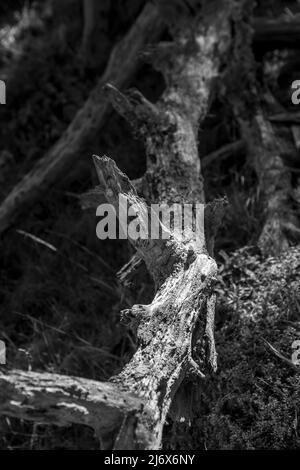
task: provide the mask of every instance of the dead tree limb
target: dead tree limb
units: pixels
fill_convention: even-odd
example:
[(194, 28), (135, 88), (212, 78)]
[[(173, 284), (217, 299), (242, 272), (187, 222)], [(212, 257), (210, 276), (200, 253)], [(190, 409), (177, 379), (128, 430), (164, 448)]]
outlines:
[(13, 370), (6, 372), (0, 370), (0, 413), (6, 415), (34, 421), (44, 424), (52, 424), (63, 426), (74, 423), (87, 425), (93, 428), (98, 436), (105, 435), (115, 430), (121, 425), (123, 417), (142, 408), (142, 401), (136, 397), (120, 390), (117, 386), (111, 383), (99, 382), (75, 377), (71, 377), (48, 373), (27, 372), (19, 370)]
[(139, 62), (139, 54), (148, 42), (157, 39), (163, 28), (157, 9), (153, 5), (147, 4), (125, 37), (112, 51), (106, 70), (87, 100), (83, 108), (79, 110), (72, 122), (54, 146), (35, 165), (12, 190), (7, 196), (0, 206), (0, 233), (7, 229), (15, 220), (17, 216), (37, 200), (54, 184), (58, 181), (65, 172), (81, 158), (88, 143), (104, 124), (111, 108), (107, 94), (103, 89), (103, 85), (108, 81), (119, 87), (125, 86), (136, 70)]
[[(78, 111), (74, 119), (58, 141), (35, 165), (12, 190), (0, 205), (0, 234), (15, 222), (16, 217), (37, 200), (54, 184), (60, 179), (61, 175), (65, 172), (81, 158), (87, 144), (105, 123), (110, 107), (107, 95), (102, 89), (103, 85), (107, 82), (113, 83), (117, 88), (125, 85), (136, 70), (138, 61), (138, 54), (143, 48), (147, 42), (154, 41), (159, 35), (163, 29), (162, 21), (155, 6), (147, 4), (144, 9), (126, 36), (113, 50), (105, 72), (82, 109)], [(256, 20), (254, 24), (256, 33), (254, 39), (258, 42), (263, 40), (264, 31), (271, 31), (269, 37), (277, 30), (275, 26), (265, 28), (266, 20)], [(298, 22), (283, 23), (285, 33), (288, 37), (293, 35), (292, 31), (299, 33)], [(294, 42), (299, 42), (297, 34)], [(282, 24), (280, 19), (276, 24)]]
[[(207, 112), (212, 89), (224, 56), (230, 44), (229, 10), (219, 4), (201, 23), (196, 23), (193, 42), (190, 33), (185, 29), (179, 33), (178, 43), (158, 45), (151, 54), (155, 59), (154, 63), (165, 75), (167, 87), (161, 99), (154, 105), (150, 103), (138, 92), (134, 90), (124, 94), (111, 85), (106, 88), (117, 111), (127, 119), (136, 134), (145, 141), (147, 160), (147, 169), (141, 185), (145, 201), (141, 200), (124, 175), (119, 174), (114, 164), (107, 158), (97, 158), (95, 162), (101, 186), (111, 203), (117, 205), (118, 194), (125, 194), (131, 203), (138, 203), (141, 226), (147, 214), (146, 204), (158, 202), (167, 204), (204, 202), (204, 198), (197, 147), (197, 127)], [(143, 440), (145, 448), (158, 448), (161, 444), (163, 426), (173, 398), (185, 376), (192, 373), (202, 378), (208, 370), (215, 370), (216, 360), (212, 330), (214, 307), (213, 285), (216, 272), (216, 263), (207, 253), (208, 240), (199, 239), (192, 231), (185, 237), (173, 230), (170, 240), (148, 240), (132, 241), (140, 258), (144, 261), (156, 284), (156, 294), (150, 305), (139, 305), (125, 311), (122, 316), (135, 324), (139, 346), (133, 358), (120, 374), (112, 380), (124, 389), (134, 391), (152, 411), (152, 420), (149, 424), (149, 434), (141, 436), (139, 430), (139, 422), (145, 422), (142, 415), (136, 422), (136, 436)], [(115, 446), (121, 449), (128, 440), (126, 422)], [(196, 363), (193, 343), (196, 324), (198, 332), (199, 345)], [(216, 221), (211, 210), (211, 223), (215, 226)]]
[[(217, 266), (211, 255), (214, 237), (219, 221), (222, 204), (209, 205), (208, 216), (205, 222), (208, 226), (200, 232), (195, 229), (193, 210), (189, 215), (189, 228), (183, 232), (179, 227), (171, 227), (169, 239), (135, 238), (129, 234), (129, 238), (155, 281), (156, 293), (150, 305), (135, 305), (123, 312), (123, 317), (134, 323), (138, 341), (138, 349), (121, 373), (111, 379), (112, 384), (121, 391), (142, 401), (143, 407), (126, 413), (115, 444), (116, 449), (157, 449), (161, 447), (163, 429), (173, 398), (184, 378), (192, 374), (202, 380), (206, 373), (216, 369), (216, 355), (213, 334), (215, 295), (214, 290)], [(155, 66), (164, 73), (167, 86), (162, 98), (154, 105), (135, 90), (123, 94), (113, 85), (108, 85), (105, 90), (117, 111), (129, 121), (135, 133), (144, 139), (147, 157), (147, 170), (141, 182), (143, 198), (139, 196), (132, 182), (119, 170), (114, 161), (106, 157), (93, 157), (99, 179), (101, 192), (111, 204), (118, 208), (119, 196), (123, 195), (130, 204), (135, 206), (137, 215), (136, 220), (142, 228), (146, 226), (149, 203), (180, 204), (191, 204), (204, 203), (204, 196), (197, 145), (198, 127), (208, 111), (213, 86), (222, 66), (231, 42), (231, 25), (230, 21), (232, 2), (209, 2), (209, 6), (202, 11), (202, 18), (196, 17), (193, 22), (178, 24), (175, 43), (158, 45), (153, 54)], [(6, 399), (8, 414), (12, 404)], [(10, 377), (3, 374), (2, 383)], [(56, 398), (58, 403), (62, 400), (59, 394)], [(34, 409), (34, 398), (31, 404)]]

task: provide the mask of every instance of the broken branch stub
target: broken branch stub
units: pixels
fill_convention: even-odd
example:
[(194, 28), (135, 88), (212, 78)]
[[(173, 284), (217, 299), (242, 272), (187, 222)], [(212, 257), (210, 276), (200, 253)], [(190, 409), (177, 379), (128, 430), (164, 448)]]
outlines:
[[(170, 240), (149, 240), (141, 242), (130, 240), (145, 263), (156, 284), (156, 293), (151, 304), (134, 306), (122, 313), (125, 320), (134, 324), (138, 341), (138, 348), (132, 359), (112, 381), (124, 390), (130, 390), (142, 399), (151, 416), (136, 415), (135, 442), (136, 448), (160, 448), (163, 428), (173, 397), (186, 375), (195, 374), (203, 379), (207, 371), (216, 369), (216, 355), (213, 336), (214, 310), (215, 300), (213, 289), (217, 271), (216, 263), (208, 252), (205, 240), (201, 240), (191, 231), (188, 237), (171, 230)], [(192, 26), (194, 37), (186, 30), (179, 33), (180, 38), (174, 48), (169, 48), (168, 60), (160, 64), (166, 79), (167, 87), (162, 97), (155, 105), (149, 102), (138, 92), (128, 92), (124, 94), (111, 85), (105, 88), (115, 108), (129, 123), (137, 135), (144, 140), (147, 158), (147, 169), (141, 185), (144, 199), (140, 198), (128, 180), (107, 157), (95, 159), (98, 175), (110, 202), (115, 205), (117, 193), (125, 194), (129, 201), (136, 203), (142, 208), (137, 217), (143, 224), (143, 216), (147, 211), (147, 205), (154, 203), (175, 204), (204, 203), (204, 196), (197, 145), (197, 132), (199, 123), (205, 116), (209, 108), (211, 92), (224, 56), (230, 43), (229, 5), (218, 3), (219, 7), (202, 21)], [(118, 449), (129, 445), (125, 421), (117, 442)], [(209, 218), (216, 223), (223, 203), (211, 206)], [(197, 325), (197, 363), (194, 358), (192, 344)], [(212, 228), (210, 238), (216, 234)]]
[[(132, 398), (140, 405), (123, 410), (121, 427), (114, 447), (122, 449), (157, 449), (161, 446), (163, 429), (173, 398), (185, 377), (193, 374), (203, 379), (207, 372), (216, 368), (216, 355), (213, 334), (215, 296), (213, 292), (217, 269), (216, 263), (209, 253), (212, 242), (196, 235), (191, 224), (188, 234), (181, 235), (180, 230), (170, 229), (170, 239), (130, 240), (155, 281), (156, 292), (151, 304), (134, 306), (123, 313), (127, 320), (134, 322), (139, 346), (133, 357), (120, 373), (111, 379), (112, 390), (119, 390), (121, 394)], [(231, 17), (232, 2), (212, 1), (207, 11), (189, 23), (183, 22), (178, 26), (173, 46), (166, 51), (167, 57), (161, 60), (159, 45), (155, 65), (164, 73), (166, 88), (161, 98), (155, 105), (151, 103), (138, 92), (123, 93), (117, 90), (116, 85), (107, 87), (102, 91), (109, 96), (119, 113), (128, 119), (134, 130), (145, 142), (147, 161), (147, 171), (138, 184), (144, 198), (138, 195), (135, 186), (110, 158), (94, 158), (101, 189), (110, 203), (117, 207), (119, 194), (124, 195), (130, 203), (138, 207), (138, 219), (142, 226), (146, 221), (149, 204), (204, 204), (204, 195), (198, 151), (198, 127), (208, 112), (215, 81), (227, 55), (231, 40)], [(58, 390), (53, 402), (43, 402), (56, 417), (58, 404), (65, 398), (64, 390)], [(26, 400), (27, 395), (21, 385), (32, 375), (24, 372), (22, 377), (15, 377), (18, 382), (19, 401)], [(214, 223), (219, 216), (221, 206), (217, 204), (210, 212), (212, 225), (209, 236), (212, 240), (215, 233)], [(32, 394), (31, 408), (39, 405), (39, 394)], [(8, 414), (15, 406), (7, 396), (5, 409)], [(0, 376), (0, 384), (9, 379), (9, 373)], [(95, 421), (102, 420), (101, 406)], [(197, 360), (195, 360), (194, 344), (197, 343)], [(86, 401), (90, 402), (91, 395), (86, 395)], [(97, 423), (93, 422), (92, 426), (97, 429)], [(72, 420), (69, 413), (67, 422)]]

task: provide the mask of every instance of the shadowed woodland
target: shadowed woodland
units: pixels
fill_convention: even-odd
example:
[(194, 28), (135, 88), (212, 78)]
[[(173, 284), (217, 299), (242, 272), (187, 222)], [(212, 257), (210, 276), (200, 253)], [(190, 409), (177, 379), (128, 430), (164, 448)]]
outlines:
[[(252, 0), (59, 0), (35, 1), (16, 0), (0, 4), (0, 79), (6, 83), (6, 105), (0, 105), (0, 339), (6, 343), (7, 364), (0, 366), (0, 448), (6, 450), (29, 449), (153, 449), (180, 450), (229, 449), (300, 449), (300, 364), (292, 360), (293, 343), (300, 339), (300, 106), (292, 102), (293, 82), (300, 79), (300, 5), (298, 1)], [(96, 237), (96, 207), (106, 201), (117, 207), (119, 193), (140, 208), (138, 219), (142, 225), (144, 209), (152, 203), (205, 203), (205, 242), (192, 233), (184, 237), (174, 229), (170, 241), (100, 240)]]

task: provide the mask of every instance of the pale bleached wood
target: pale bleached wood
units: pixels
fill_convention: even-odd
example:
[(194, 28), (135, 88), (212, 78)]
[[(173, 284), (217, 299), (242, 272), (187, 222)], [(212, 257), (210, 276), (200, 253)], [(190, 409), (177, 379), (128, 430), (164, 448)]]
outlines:
[(63, 426), (74, 423), (91, 426), (99, 436), (107, 434), (120, 426), (124, 416), (138, 410), (143, 406), (141, 400), (131, 394), (121, 391), (119, 387), (111, 383), (92, 380), (43, 372), (42, 373), (17, 370), (6, 371), (3, 367), (0, 371), (0, 413), (6, 415), (39, 422), (45, 424), (52, 424)]
[[(174, 396), (186, 376), (194, 375), (204, 381), (205, 375), (216, 369), (216, 354), (213, 335), (215, 297), (214, 292), (217, 270), (217, 265), (213, 258), (213, 240), (222, 212), (222, 203), (209, 204), (202, 235), (192, 227), (184, 234), (178, 229), (171, 229), (169, 240), (130, 240), (145, 263), (154, 280), (156, 292), (150, 305), (135, 305), (122, 314), (134, 321), (139, 346), (133, 357), (120, 373), (111, 379), (113, 386), (127, 396), (137, 397), (138, 403), (142, 402), (143, 406), (125, 410), (123, 421), (116, 440), (116, 449), (157, 449), (161, 447), (164, 425)], [(121, 172), (113, 160), (107, 157), (94, 157), (101, 192), (111, 204), (118, 208), (118, 198), (121, 194), (138, 207), (138, 219), (141, 224), (145, 223), (148, 205), (155, 202), (169, 204), (204, 203), (204, 195), (197, 141), (198, 137), (198, 128), (208, 112), (215, 83), (230, 47), (231, 41), (231, 14), (232, 2), (211, 1), (192, 22), (181, 21), (179, 17), (174, 43), (160, 44), (151, 51), (155, 67), (161, 70), (166, 79), (166, 88), (160, 100), (154, 105), (137, 91), (120, 92), (114, 83), (107, 85), (104, 91), (119, 113), (125, 117), (133, 127), (133, 131), (144, 140), (147, 154), (147, 171), (139, 183), (139, 189), (144, 194), (142, 199), (138, 194), (135, 187), (125, 174)], [(63, 397), (59, 392), (51, 407), (54, 417), (58, 411), (57, 406)], [(6, 414), (16, 409), (8, 394), (6, 401)], [(19, 387), (20, 399), (27, 397), (26, 391)], [(2, 382), (9, 379), (9, 373), (2, 375)], [(36, 401), (33, 395), (31, 404), (34, 411)], [(26, 382), (26, 375), (25, 371), (22, 380)]]

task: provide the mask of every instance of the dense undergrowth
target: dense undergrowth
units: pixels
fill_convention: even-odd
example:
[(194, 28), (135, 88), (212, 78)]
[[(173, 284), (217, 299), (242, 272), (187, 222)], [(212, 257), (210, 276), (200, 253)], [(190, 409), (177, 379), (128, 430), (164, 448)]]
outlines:
[(278, 259), (270, 258), (263, 260), (257, 249), (253, 247), (237, 250), (221, 264), (218, 285), (218, 303), (216, 315), (216, 342), (218, 354), (218, 370), (215, 375), (193, 385), (193, 398), (197, 404), (198, 416), (191, 421), (184, 424), (170, 424), (167, 433), (166, 445), (172, 448), (209, 449), (300, 449), (300, 427), (299, 423), (300, 403), (300, 380), (299, 371), (278, 357), (268, 345), (266, 341), (290, 361), (293, 351), (292, 343), (300, 338), (300, 251), (298, 247), (289, 250)]
[[(81, 211), (78, 196), (96, 183), (90, 153), (108, 153), (132, 179), (144, 173), (145, 157), (142, 145), (132, 139), (126, 122), (112, 114), (98, 138), (91, 142), (75, 175), (65, 175), (65, 182), (50, 190), (0, 241), (0, 336), (8, 345), (8, 366), (28, 369), (52, 371), (103, 380), (118, 372), (135, 350), (135, 339), (131, 332), (119, 324), (119, 311), (135, 302), (143, 302), (151, 286), (143, 282), (133, 298), (118, 285), (115, 274), (133, 253), (127, 243), (119, 241), (100, 242), (95, 235), (96, 220), (93, 213)], [(216, 330), (219, 370), (216, 376), (201, 383), (193, 384), (193, 397), (197, 402), (198, 416), (189, 423), (178, 425), (170, 421), (165, 434), (165, 448), (228, 448), (299, 448), (298, 425), (299, 403), (299, 375), (266, 347), (263, 338), (290, 359), (292, 342), (299, 336), (299, 283), (300, 255), (298, 249), (291, 250), (280, 260), (271, 259), (264, 261), (255, 249), (240, 249), (246, 245), (255, 244), (260, 230), (262, 218), (255, 177), (242, 153), (221, 162), (215, 162), (204, 171), (207, 200), (227, 194), (230, 203), (216, 243), (216, 255), (220, 268)], [(0, 131), (2, 160), (0, 179), (2, 198), (8, 190), (59, 137), (85, 100), (104, 67), (83, 65), (78, 57), (81, 29), (79, 1), (67, 1), (57, 18), (53, 16), (59, 2), (29, 2), (24, 10), (22, 2), (11, 2), (10, 8), (1, 7), (0, 42), (1, 53), (0, 77), (7, 80), (7, 106), (0, 108), (1, 127)], [(47, 449), (98, 448), (98, 443), (90, 429), (76, 426), (61, 429), (36, 425), (14, 419), (0, 418), (0, 449)], [(229, 110), (221, 103), (213, 103), (210, 117), (199, 132), (199, 149), (202, 156), (239, 137)], [(120, 2), (115, 2), (110, 21), (112, 43), (124, 32), (138, 11), (142, 2)], [(154, 101), (163, 89), (162, 78), (147, 65), (134, 77), (134, 84)], [(116, 11), (125, 20), (116, 23)]]

